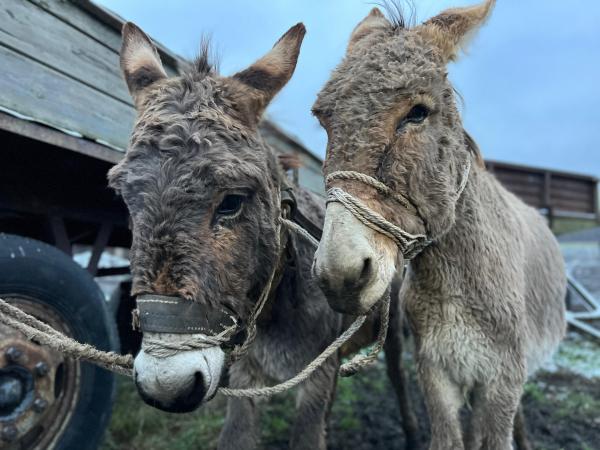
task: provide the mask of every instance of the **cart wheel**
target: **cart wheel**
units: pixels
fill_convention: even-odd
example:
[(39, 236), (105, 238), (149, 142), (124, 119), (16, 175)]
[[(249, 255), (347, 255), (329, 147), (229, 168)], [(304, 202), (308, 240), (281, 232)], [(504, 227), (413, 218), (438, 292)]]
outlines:
[[(115, 380), (111, 373), (87, 363), (71, 359), (28, 340), (19, 332), (0, 324), (0, 448), (7, 446), (17, 449), (92, 450), (98, 447), (109, 420), (115, 391)], [(55, 248), (36, 240), (0, 233), (0, 297), (81, 342), (89, 343), (102, 350), (118, 350), (118, 341), (115, 326), (108, 313), (103, 295), (93, 278), (66, 255)]]

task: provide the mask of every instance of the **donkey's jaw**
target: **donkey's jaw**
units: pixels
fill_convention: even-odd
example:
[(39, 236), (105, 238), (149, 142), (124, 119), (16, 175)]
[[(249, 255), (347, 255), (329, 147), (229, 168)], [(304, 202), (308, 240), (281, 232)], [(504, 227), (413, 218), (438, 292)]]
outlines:
[(322, 238), (315, 254), (313, 272), (331, 307), (336, 311), (349, 314), (363, 314), (369, 311), (376, 302), (385, 295), (395, 272), (395, 261), (397, 249), (391, 240), (384, 238), (358, 220), (341, 203), (328, 203)]
[[(147, 403), (160, 409), (172, 412), (188, 412), (194, 410), (202, 403), (211, 399), (216, 394), (224, 366), (225, 354), (218, 346), (200, 350), (182, 351), (166, 357), (158, 357), (148, 353), (142, 348), (134, 360), (135, 383), (141, 396)], [(174, 341), (199, 337), (198, 335), (168, 334), (160, 333), (160, 339)], [(146, 333), (143, 337), (156, 339), (157, 333)]]

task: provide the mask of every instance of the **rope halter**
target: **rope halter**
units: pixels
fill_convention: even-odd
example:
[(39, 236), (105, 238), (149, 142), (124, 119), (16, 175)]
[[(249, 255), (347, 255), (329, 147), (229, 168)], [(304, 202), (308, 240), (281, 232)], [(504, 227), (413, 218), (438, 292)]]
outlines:
[[(411, 260), (416, 256), (433, 241), (423, 234), (412, 234), (387, 220), (380, 214), (374, 211), (357, 198), (338, 187), (330, 187), (327, 191), (327, 203), (334, 202), (340, 203), (358, 219), (364, 224), (377, 232), (386, 236), (396, 243), (403, 255), (405, 260)], [(383, 195), (393, 199), (416, 216), (420, 214), (407, 198), (400, 194), (395, 192), (385, 184), (371, 176), (355, 171), (334, 171), (325, 178), (327, 187), (335, 180), (345, 180), (356, 181), (374, 188)], [(471, 166), (471, 161), (469, 157), (462, 176), (460, 184), (455, 195), (457, 200), (466, 187)]]
[[(222, 307), (207, 308), (203, 305), (180, 297), (151, 294), (139, 295), (136, 300), (137, 307), (133, 312), (133, 328), (142, 332), (180, 334), (186, 335), (173, 343), (159, 338), (145, 337), (142, 341), (142, 349), (147, 353), (160, 358), (172, 356), (182, 351), (201, 350), (206, 348), (231, 346), (232, 350), (229, 354), (227, 364), (231, 364), (247, 353), (257, 334), (257, 321), (270, 296), (273, 285), (283, 253), (282, 237), (283, 231), (282, 218), (289, 216), (288, 208), (281, 201), (281, 194), (278, 190), (276, 201), (280, 206), (276, 223), (275, 239), (277, 260), (270, 272), (265, 284), (244, 325), (232, 312)], [(243, 329), (247, 333), (241, 344), (231, 345), (231, 339)]]

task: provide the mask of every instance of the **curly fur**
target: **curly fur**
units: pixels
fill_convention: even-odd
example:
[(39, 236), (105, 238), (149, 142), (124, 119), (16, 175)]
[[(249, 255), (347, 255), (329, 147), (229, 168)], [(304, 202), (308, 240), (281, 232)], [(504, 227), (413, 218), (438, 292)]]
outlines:
[[(173, 78), (158, 76), (139, 85), (135, 70), (140, 67), (131, 49), (126, 49), (134, 69), (124, 71), (139, 110), (125, 158), (110, 171), (109, 183), (125, 200), (131, 216), (133, 240), (130, 255), (134, 294), (153, 293), (181, 296), (206, 307), (225, 306), (243, 321), (251, 310), (279, 258), (276, 245), (280, 212), (279, 191), (288, 183), (272, 149), (265, 145), (257, 130), (256, 121), (270, 99), (285, 83), (293, 71), (304, 29), (298, 24), (282, 37), (271, 53), (234, 77), (220, 77), (203, 56), (188, 72)], [(285, 255), (292, 259), (286, 265), (272, 300), (260, 317), (257, 336), (248, 354), (232, 366), (229, 375), (230, 386), (244, 388), (285, 380), (296, 374), (318, 355), (342, 330), (342, 316), (332, 311), (310, 274), (314, 249), (293, 234), (288, 239)], [(293, 449), (324, 449), (326, 445), (325, 424), (332, 399), (339, 362), (337, 355), (328, 360), (298, 391), (298, 413), (290, 441)], [(259, 436), (257, 400), (251, 399), (231, 399), (219, 444), (220, 449), (252, 449), (257, 445)], [(318, 225), (323, 224), (324, 200), (298, 188), (295, 193), (298, 205), (304, 215)], [(225, 220), (214, 213), (226, 193), (243, 192), (247, 197), (237, 217)], [(142, 47), (153, 45), (137, 27), (128, 23), (124, 31), (137, 34), (124, 40)], [(142, 66), (143, 73), (161, 73), (159, 60), (142, 60), (155, 68), (151, 71)], [(142, 48), (144, 56), (155, 54), (151, 48)], [(394, 372), (399, 370), (401, 362), (395, 362)]]
[[(416, 340), (416, 359), (421, 386), (426, 398), (432, 429), (431, 449), (512, 449), (512, 425), (525, 379), (557, 346), (565, 331), (564, 298), (566, 284), (562, 258), (555, 239), (539, 214), (503, 188), (497, 180), (484, 170), (477, 145), (463, 129), (452, 87), (447, 78), (446, 65), (464, 43), (464, 37), (487, 19), (493, 0), (479, 6), (448, 11), (418, 27), (409, 29), (389, 23), (375, 10), (355, 29), (347, 54), (319, 94), (313, 110), (329, 133), (325, 173), (341, 170), (356, 170), (375, 177), (409, 198), (419, 211), (416, 216), (359, 184), (347, 182), (343, 187), (410, 233), (426, 233), (435, 242), (411, 263), (401, 294)], [(464, 444), (457, 414), (468, 392), (474, 397), (471, 427)], [(398, 126), (411, 108), (418, 104), (426, 105), (431, 112), (423, 123)], [(474, 160), (466, 188), (458, 201), (455, 194), (468, 157)]]

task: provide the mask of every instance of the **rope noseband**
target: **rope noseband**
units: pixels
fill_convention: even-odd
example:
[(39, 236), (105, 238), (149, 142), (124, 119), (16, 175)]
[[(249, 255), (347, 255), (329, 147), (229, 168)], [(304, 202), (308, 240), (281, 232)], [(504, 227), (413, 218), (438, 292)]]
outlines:
[[(144, 350), (158, 357), (167, 357), (181, 351), (206, 348), (223, 345), (239, 327), (237, 320), (225, 311), (217, 312), (214, 317), (187, 319), (180, 309), (180, 299), (153, 295), (138, 297), (137, 325), (148, 331), (165, 332), (193, 333), (190, 338), (174, 343), (151, 339), (144, 343)], [(0, 322), (20, 331), (30, 339), (75, 359), (83, 359), (114, 372), (131, 376), (133, 371), (133, 357), (99, 350), (87, 344), (82, 344), (59, 332), (43, 322), (5, 301), (0, 298)], [(340, 188), (332, 187), (327, 191), (327, 202), (339, 202), (366, 225), (396, 242), (406, 259), (411, 259), (431, 242), (425, 235), (413, 235), (401, 229), (370, 209), (359, 200)], [(291, 379), (277, 385), (259, 388), (240, 389), (218, 388), (226, 396), (241, 397), (255, 397), (280, 393), (304, 381), (359, 330), (367, 316), (358, 316), (346, 330), (306, 367)], [(375, 345), (366, 355), (356, 355), (339, 369), (341, 376), (348, 376), (375, 361), (385, 342), (389, 318), (390, 296), (388, 291), (379, 304), (381, 322)], [(272, 271), (256, 303), (246, 326), (246, 338), (242, 345), (235, 347), (230, 356), (230, 361), (234, 361), (247, 352), (256, 336), (257, 328), (256, 321), (268, 300), (277, 270), (276, 266)], [(394, 192), (379, 180), (359, 172), (349, 171), (338, 171), (325, 178), (328, 185), (335, 180), (354, 180), (373, 187), (383, 194), (392, 198), (414, 213), (419, 214), (406, 198)], [(277, 247), (281, 257), (283, 230), (289, 229), (316, 247), (318, 242), (314, 235), (298, 224), (289, 220), (291, 210), (283, 205), (290, 200), (279, 197), (282, 210), (278, 222)], [(456, 195), (457, 199), (466, 186), (471, 165), (469, 159)], [(170, 322), (158, 316), (165, 314), (165, 309), (177, 308), (176, 317)], [(215, 325), (219, 331), (212, 335)], [(207, 335), (198, 332), (206, 331)]]
[[(359, 220), (364, 224), (377, 232), (386, 236), (396, 243), (403, 255), (405, 260), (411, 260), (433, 241), (423, 234), (412, 234), (387, 220), (380, 214), (368, 207), (356, 197), (338, 187), (332, 186), (327, 191), (327, 203), (336, 202), (341, 204)], [(417, 210), (405, 196), (395, 192), (385, 184), (371, 176), (355, 171), (334, 171), (326, 177), (326, 185), (330, 186), (333, 181), (340, 180), (356, 181), (374, 188), (385, 196), (392, 198), (412, 213), (420, 217)], [(457, 200), (466, 187), (471, 166), (471, 162), (468, 158), (460, 183), (455, 195)]]

